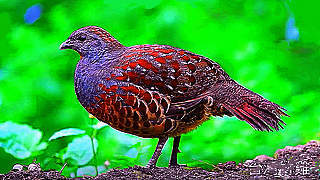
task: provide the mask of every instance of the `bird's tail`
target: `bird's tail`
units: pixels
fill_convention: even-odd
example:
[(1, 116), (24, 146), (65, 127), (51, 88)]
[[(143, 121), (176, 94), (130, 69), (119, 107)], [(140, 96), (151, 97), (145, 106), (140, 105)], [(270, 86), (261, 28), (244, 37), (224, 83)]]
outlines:
[(278, 130), (286, 124), (281, 120), (281, 116), (290, 116), (285, 113), (286, 109), (274, 103), (273, 103), (259, 95), (242, 86), (236, 82), (232, 80), (216, 89), (216, 92), (212, 93), (213, 98), (220, 102), (220, 106), (224, 107), (228, 112), (235, 116), (239, 119), (245, 121), (249, 124), (255, 129), (262, 131), (273, 131), (273, 129)]

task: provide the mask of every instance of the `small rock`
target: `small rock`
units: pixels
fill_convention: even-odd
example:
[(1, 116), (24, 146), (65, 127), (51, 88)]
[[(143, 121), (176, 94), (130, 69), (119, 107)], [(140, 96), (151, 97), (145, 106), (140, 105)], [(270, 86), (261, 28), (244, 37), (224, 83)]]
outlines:
[(22, 166), (24, 165), (19, 164), (15, 164), (12, 169), (14, 171), (22, 171), (24, 167)]
[(31, 163), (28, 167), (28, 171), (40, 171), (41, 169), (40, 164), (35, 163)]
[(247, 160), (242, 164), (246, 165), (250, 164), (254, 162), (254, 160)]
[(266, 155), (258, 155), (260, 156), (257, 156), (253, 159), (255, 160), (259, 160), (257, 161), (261, 162), (269, 160), (273, 160), (275, 159)]

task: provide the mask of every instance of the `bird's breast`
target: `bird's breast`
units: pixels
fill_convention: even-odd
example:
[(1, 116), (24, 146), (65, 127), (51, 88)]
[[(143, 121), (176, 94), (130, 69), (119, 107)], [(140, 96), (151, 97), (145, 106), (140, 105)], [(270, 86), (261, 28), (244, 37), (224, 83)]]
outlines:
[(99, 88), (99, 84), (103, 83), (107, 83), (105, 79), (106, 79), (107, 73), (103, 71), (104, 70), (98, 68), (80, 64), (78, 63), (77, 67), (75, 71), (74, 81), (75, 91), (77, 97), (82, 106), (86, 108), (86, 107), (90, 107), (91, 105), (96, 103), (96, 101), (95, 96), (99, 95), (101, 93), (101, 89)]

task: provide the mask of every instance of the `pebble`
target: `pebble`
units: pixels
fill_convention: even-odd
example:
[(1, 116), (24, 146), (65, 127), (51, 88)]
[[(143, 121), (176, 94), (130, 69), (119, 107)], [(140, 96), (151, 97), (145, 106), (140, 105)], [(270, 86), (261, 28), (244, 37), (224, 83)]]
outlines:
[(41, 170), (40, 165), (40, 164), (35, 163), (31, 163), (28, 167), (28, 171), (40, 171)]
[(19, 164), (15, 164), (12, 169), (14, 171), (22, 171), (23, 169), (23, 165)]
[(275, 159), (266, 155), (260, 155), (258, 156), (257, 156), (253, 159), (256, 160), (257, 160), (261, 162), (269, 160), (273, 160)]

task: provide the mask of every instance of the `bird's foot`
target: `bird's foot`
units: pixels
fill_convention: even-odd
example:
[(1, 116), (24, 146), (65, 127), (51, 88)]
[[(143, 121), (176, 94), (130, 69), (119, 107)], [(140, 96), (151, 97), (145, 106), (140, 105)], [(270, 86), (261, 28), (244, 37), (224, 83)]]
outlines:
[(170, 162), (169, 167), (170, 168), (183, 168), (188, 166), (185, 164), (179, 164), (175, 163), (171, 164)]
[(150, 174), (151, 176), (152, 172), (153, 168), (152, 168), (145, 166), (140, 166), (136, 165), (132, 168), (136, 171), (139, 171), (145, 174)]
[(145, 166), (145, 168), (152, 169), (156, 168), (156, 163), (150, 162)]
[(152, 169), (156, 168), (156, 166), (154, 165), (146, 165), (145, 168)]

